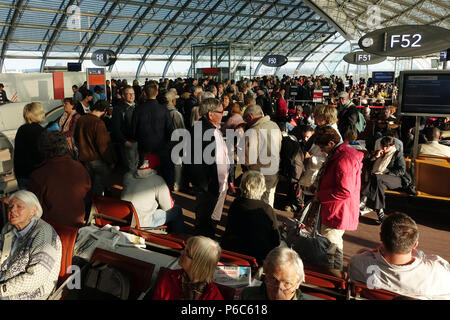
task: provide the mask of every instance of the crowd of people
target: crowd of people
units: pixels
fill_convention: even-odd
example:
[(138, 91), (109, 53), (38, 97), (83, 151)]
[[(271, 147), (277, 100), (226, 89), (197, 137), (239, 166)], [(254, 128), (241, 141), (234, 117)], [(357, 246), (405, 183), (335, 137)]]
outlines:
[[(179, 191), (191, 192), (196, 198), (194, 233), (181, 255), (179, 264), (182, 269), (167, 272), (158, 284), (154, 293), (154, 299), (219, 299), (223, 298), (211, 280), (222, 248), (252, 256), (263, 266), (265, 277), (262, 286), (243, 290), (242, 299), (302, 299), (300, 288), (304, 274), (301, 254), (283, 246), (283, 227), (273, 209), (290, 210), (298, 217), (307, 202), (320, 203), (318, 215), (321, 235), (343, 252), (343, 235), (346, 230), (357, 230), (360, 214), (374, 210), (381, 225), (381, 248), (351, 260), (349, 269), (352, 280), (364, 282), (365, 266), (377, 263), (385, 274), (380, 287), (414, 297), (425, 298), (450, 298), (450, 271), (448, 262), (416, 253), (417, 235), (406, 245), (400, 245), (399, 225), (414, 229), (414, 222), (405, 217), (385, 214), (385, 190), (402, 188), (405, 192), (415, 193), (413, 181), (406, 169), (405, 157), (411, 153), (414, 130), (411, 119), (395, 117), (397, 89), (394, 84), (378, 85), (362, 79), (356, 85), (350, 76), (344, 80), (336, 76), (264, 77), (252, 79), (216, 81), (210, 77), (203, 79), (148, 80), (142, 87), (136, 79), (131, 86), (124, 80), (113, 80), (91, 91), (86, 84), (73, 86), (73, 97), (64, 98), (64, 113), (52, 126), (42, 127), (44, 112), (41, 103), (32, 102), (24, 107), (25, 124), (18, 129), (15, 141), (14, 168), (21, 191), (9, 198), (8, 219), (0, 236), (1, 262), (0, 297), (35, 299), (44, 299), (49, 295), (48, 283), (55, 285), (57, 277), (46, 276), (40, 285), (22, 296), (13, 289), (7, 292), (3, 285), (26, 283), (23, 274), (10, 271), (10, 267), (23, 252), (16, 247), (23, 239), (39, 247), (39, 241), (48, 241), (52, 264), (37, 253), (24, 263), (43, 269), (41, 273), (24, 272), (36, 282), (57, 267), (61, 252), (59, 240), (51, 225), (58, 223), (79, 227), (84, 225), (89, 214), (91, 197), (111, 195), (110, 182), (114, 173), (122, 178), (123, 189), (120, 198), (134, 204), (141, 227), (169, 226), (169, 232), (185, 232), (182, 208), (173, 202), (172, 193)], [(449, 130), (450, 119), (424, 119), (419, 133), (422, 153), (449, 157), (449, 147), (439, 143), (441, 130)], [(414, 269), (425, 274), (427, 267), (437, 276), (420, 279), (421, 286), (425, 281), (427, 290), (415, 291), (415, 279), (406, 271)], [(223, 237), (216, 237), (227, 195), (236, 197), (230, 207)], [(329, 98), (321, 104), (312, 104), (312, 91), (329, 86)], [(287, 197), (283, 203), (276, 195), (283, 187)], [(37, 235), (36, 227), (46, 229), (42, 236)], [(16, 222), (20, 216), (26, 217), (25, 224)], [(12, 250), (9, 259), (4, 250)], [(379, 104), (379, 109), (368, 107)]]

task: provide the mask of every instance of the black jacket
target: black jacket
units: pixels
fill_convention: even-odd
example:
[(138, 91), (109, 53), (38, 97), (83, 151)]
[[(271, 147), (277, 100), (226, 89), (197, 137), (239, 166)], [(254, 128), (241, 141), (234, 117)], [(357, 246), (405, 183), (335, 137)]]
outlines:
[[(215, 161), (211, 164), (204, 163), (203, 152), (211, 143), (215, 145), (215, 140), (214, 135), (210, 141), (203, 141), (202, 137), (207, 129), (215, 129), (215, 126), (211, 124), (208, 120), (202, 117), (200, 121), (202, 125), (202, 136), (197, 138), (194, 134), (194, 128), (190, 129), (191, 139), (191, 155), (190, 164), (187, 164), (190, 180), (198, 192), (208, 192), (215, 196), (219, 196), (219, 184), (218, 179), (217, 166)], [(195, 163), (194, 155), (197, 154), (195, 147), (195, 143), (201, 143), (202, 145), (201, 149), (202, 155), (202, 163)], [(215, 158), (215, 146), (212, 153)]]
[(277, 226), (278, 223), (272, 207), (261, 200), (255, 200), (239, 197), (234, 200), (229, 209), (226, 229), (221, 242), (222, 249), (233, 251), (255, 257), (260, 264), (263, 261), (269, 252), (280, 244), (280, 238), (278, 228), (274, 228), (273, 218)]
[(349, 129), (357, 130), (355, 126), (359, 119), (358, 111), (355, 105), (351, 102), (350, 103), (350, 104), (344, 109), (338, 113), (338, 128), (341, 134), (343, 138), (345, 134)]
[(122, 145), (127, 141), (132, 141), (132, 119), (135, 107), (133, 106), (129, 106), (126, 102), (121, 101), (113, 107), (112, 120), (112, 137), (113, 141), (121, 145)]
[(40, 136), (45, 129), (39, 123), (23, 124), (18, 130), (15, 137), (14, 160), (14, 166), (15, 176), (18, 178), (28, 178), (32, 171), (42, 162), (43, 158), (39, 152), (38, 141)]
[(164, 150), (166, 150), (170, 142), (173, 129), (172, 119), (171, 119), (167, 108), (159, 104), (156, 99), (150, 99), (135, 108), (132, 119), (131, 128), (131, 138), (138, 142), (138, 149), (142, 152), (157, 154)]

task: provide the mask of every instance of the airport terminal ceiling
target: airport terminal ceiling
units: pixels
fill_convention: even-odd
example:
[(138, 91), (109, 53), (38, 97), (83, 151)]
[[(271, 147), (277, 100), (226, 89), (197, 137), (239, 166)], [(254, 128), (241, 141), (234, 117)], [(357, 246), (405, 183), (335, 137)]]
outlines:
[(4, 61), (23, 59), (34, 59), (39, 61), (38, 71), (42, 71), (54, 61), (64, 60), (88, 64), (92, 53), (100, 48), (114, 51), (118, 58), (117, 64), (130, 63), (137, 77), (150, 61), (159, 61), (165, 65), (160, 74), (166, 75), (170, 65), (184, 64), (190, 65), (191, 45), (218, 42), (240, 42), (253, 44), (255, 70), (262, 57), (268, 54), (279, 54), (287, 56), (291, 67), (298, 70), (309, 64), (318, 72), (333, 73), (342, 63), (342, 56), (356, 48), (360, 37), (371, 30), (396, 25), (432, 25), (450, 29), (450, 0), (280, 0), (276, 1), (246, 0), (137, 0), (130, 1), (104, 0), (0, 0), (0, 72), (8, 72)]

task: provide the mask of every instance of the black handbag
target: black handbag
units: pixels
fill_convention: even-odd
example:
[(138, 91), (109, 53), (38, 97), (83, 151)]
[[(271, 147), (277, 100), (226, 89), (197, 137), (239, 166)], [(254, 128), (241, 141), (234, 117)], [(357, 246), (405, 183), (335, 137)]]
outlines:
[[(302, 211), (299, 219), (294, 219), (294, 222), (289, 226), (288, 224), (285, 240), (286, 244), (298, 253), (303, 261), (330, 269), (343, 270), (343, 251), (318, 232), (318, 228), (320, 212), (320, 203), (310, 201)], [(303, 222), (308, 220), (312, 221), (310, 230), (308, 230)]]

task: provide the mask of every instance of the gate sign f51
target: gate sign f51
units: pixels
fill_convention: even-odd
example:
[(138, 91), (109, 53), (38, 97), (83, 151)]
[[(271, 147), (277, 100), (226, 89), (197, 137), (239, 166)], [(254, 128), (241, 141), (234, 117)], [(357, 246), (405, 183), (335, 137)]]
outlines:
[(364, 51), (382, 56), (409, 57), (420, 56), (437, 52), (448, 48), (450, 41), (450, 30), (441, 27), (426, 25), (403, 25), (379, 29), (372, 32), (368, 33), (359, 40), (358, 44)]
[(376, 64), (384, 61), (388, 57), (381, 56), (363, 51), (354, 51), (356, 52), (351, 52), (345, 55), (343, 59), (348, 63), (352, 64), (363, 65), (367, 65)]

